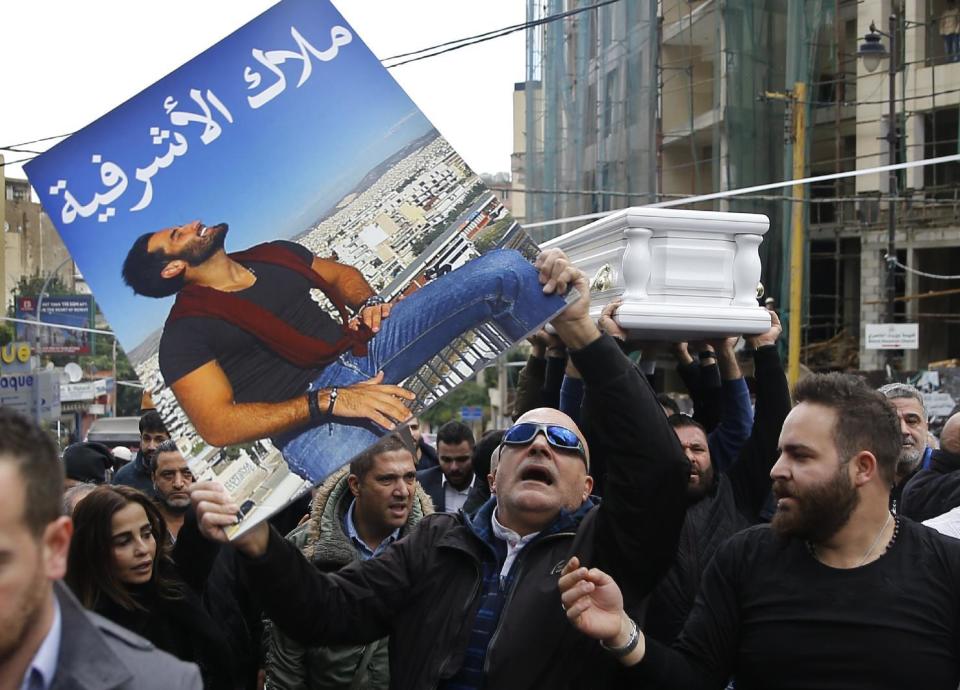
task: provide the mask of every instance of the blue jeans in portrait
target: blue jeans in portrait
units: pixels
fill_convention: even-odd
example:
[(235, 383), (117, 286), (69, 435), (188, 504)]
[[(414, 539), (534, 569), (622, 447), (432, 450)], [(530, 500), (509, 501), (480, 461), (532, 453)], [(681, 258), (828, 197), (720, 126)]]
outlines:
[[(389, 317), (382, 322), (379, 332), (369, 341), (367, 355), (341, 354), (338, 360), (328, 365), (310, 385), (309, 390), (345, 387), (368, 379), (383, 371), (385, 384), (397, 384), (413, 374), (458, 336), (484, 323), (493, 323), (512, 341), (519, 340), (533, 331), (562, 308), (565, 302), (562, 296), (543, 294), (536, 269), (517, 251), (500, 249), (492, 251), (429, 283), (393, 306)], [(273, 439), (292, 471), (317, 484), (369, 446), (387, 431), (367, 420), (337, 418), (335, 408), (333, 418), (317, 426), (288, 433)]]

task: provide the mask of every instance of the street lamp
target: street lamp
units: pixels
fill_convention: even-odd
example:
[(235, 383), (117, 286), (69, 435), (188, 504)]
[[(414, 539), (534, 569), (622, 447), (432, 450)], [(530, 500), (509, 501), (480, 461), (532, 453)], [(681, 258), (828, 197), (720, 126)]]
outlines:
[(864, 40), (859, 49), (857, 55), (862, 59), (864, 67), (869, 73), (875, 72), (881, 61), (890, 55), (883, 44), (880, 32), (877, 31), (875, 23), (871, 23), (870, 28), (870, 32), (864, 36)]
[[(870, 32), (866, 34), (857, 54), (862, 59), (864, 68), (871, 73), (875, 71), (883, 59), (888, 58), (888, 128), (884, 138), (888, 144), (888, 162), (890, 166), (895, 165), (899, 141), (896, 111), (896, 100), (895, 83), (897, 67), (897, 46), (896, 42), (898, 18), (894, 12), (889, 17), (889, 33), (878, 31), (873, 21), (870, 26)], [(894, 324), (896, 253), (895, 239), (896, 217), (896, 200), (898, 193), (898, 178), (896, 170), (890, 169), (888, 173), (889, 200), (888, 213), (888, 235), (886, 263), (886, 290), (887, 294), (886, 315), (886, 323)], [(881, 36), (887, 37), (891, 43), (889, 53), (881, 40)], [(888, 351), (888, 365), (890, 360), (890, 355)]]

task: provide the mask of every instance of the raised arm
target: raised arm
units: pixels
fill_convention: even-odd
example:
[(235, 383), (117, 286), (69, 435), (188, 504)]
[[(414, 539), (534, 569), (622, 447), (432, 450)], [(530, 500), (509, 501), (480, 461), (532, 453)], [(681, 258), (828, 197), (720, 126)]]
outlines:
[(514, 404), (513, 414), (514, 420), (527, 412), (540, 406), (540, 398), (542, 385), (545, 375), (546, 361), (544, 356), (534, 351), (528, 358), (527, 362), (521, 369), (518, 375), (517, 391)]
[(570, 355), (584, 382), (583, 426), (595, 458), (603, 458), (606, 470), (604, 499), (599, 509), (594, 537), (598, 562), (588, 564), (608, 569), (613, 576), (630, 581), (633, 595), (644, 596), (651, 590), (673, 560), (687, 505), (685, 495), (689, 466), (674, 431), (670, 428), (650, 385), (610, 336), (596, 337), (570, 345)]
[(750, 437), (744, 445), (734, 466), (728, 471), (727, 476), (731, 480), (738, 509), (750, 522), (755, 522), (769, 494), (771, 482), (770, 472), (778, 457), (779, 436), (783, 423), (791, 408), (789, 386), (775, 345), (782, 330), (777, 315), (771, 312), (772, 326), (766, 333), (750, 337), (749, 342), (754, 348), (756, 395), (754, 421)]
[(708, 434), (708, 442), (713, 464), (717, 471), (725, 471), (731, 467), (750, 435), (753, 424), (753, 412), (748, 388), (739, 366), (734, 348), (739, 338), (734, 337), (713, 343), (717, 357), (717, 363), (720, 371), (721, 383), (719, 398), (719, 424)]

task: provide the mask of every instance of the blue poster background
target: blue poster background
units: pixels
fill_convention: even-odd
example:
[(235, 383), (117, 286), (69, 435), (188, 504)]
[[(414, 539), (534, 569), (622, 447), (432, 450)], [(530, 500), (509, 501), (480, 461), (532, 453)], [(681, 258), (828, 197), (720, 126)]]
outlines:
[[(344, 196), (374, 166), (433, 127), (328, 1), (285, 0), (26, 166), (27, 175), (96, 296), (101, 309), (129, 352), (163, 323), (173, 301), (138, 298), (120, 280), (121, 263), (135, 237), (197, 218), (209, 224), (229, 222), (232, 247), (245, 247), (276, 238), (295, 236)], [(255, 50), (279, 60), (283, 51), (289, 54), (273, 69), (255, 58)], [(152, 190), (151, 203), (138, 210), (148, 186), (136, 174), (154, 166), (154, 174), (142, 173)], [(275, 96), (254, 108), (251, 101), (273, 89)], [(105, 75), (90, 75), (90, 89), (94, 88)], [(70, 214), (71, 208), (84, 208), (90, 215)], [(181, 113), (178, 125), (171, 113)]]

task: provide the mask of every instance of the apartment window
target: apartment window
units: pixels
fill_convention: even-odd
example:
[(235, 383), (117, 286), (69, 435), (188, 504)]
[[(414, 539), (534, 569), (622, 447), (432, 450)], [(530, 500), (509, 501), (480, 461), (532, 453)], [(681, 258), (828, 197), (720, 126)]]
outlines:
[[(956, 154), (958, 150), (958, 133), (960, 133), (960, 117), (955, 106), (935, 110), (924, 114), (924, 158), (931, 158)], [(924, 186), (928, 193), (936, 197), (953, 198), (956, 189), (960, 182), (960, 163), (953, 161), (924, 167)]]
[[(956, 44), (952, 45), (953, 55), (948, 54), (946, 42), (940, 32), (940, 24), (945, 12), (952, 9), (946, 0), (927, 0), (925, 4), (929, 11), (925, 28), (926, 39), (924, 43), (926, 62), (929, 66), (956, 61)], [(950, 18), (943, 20), (950, 22)], [(952, 8), (957, 8), (955, 3)]]

